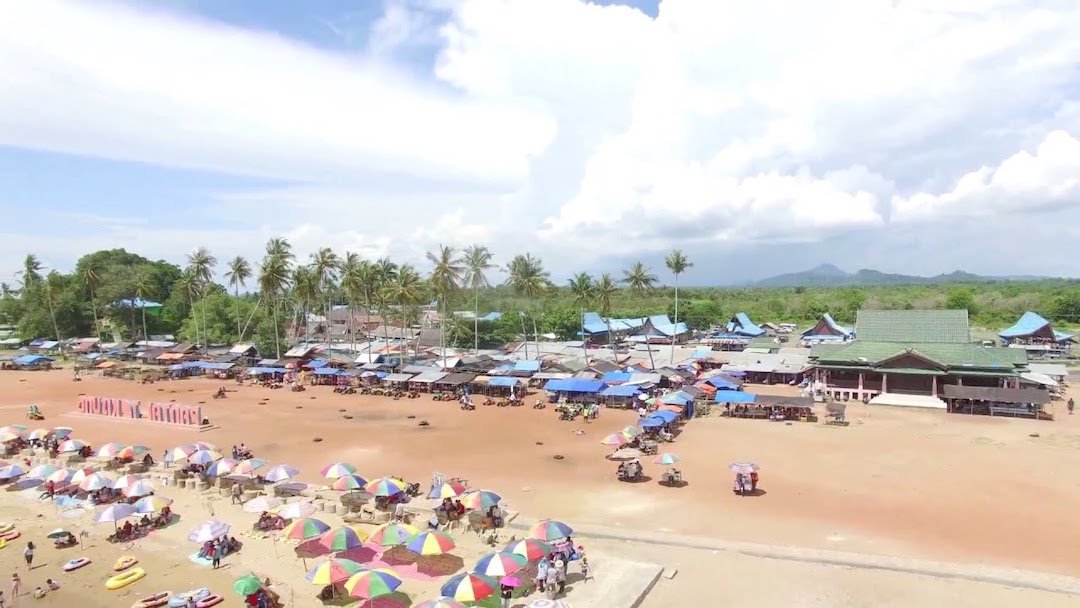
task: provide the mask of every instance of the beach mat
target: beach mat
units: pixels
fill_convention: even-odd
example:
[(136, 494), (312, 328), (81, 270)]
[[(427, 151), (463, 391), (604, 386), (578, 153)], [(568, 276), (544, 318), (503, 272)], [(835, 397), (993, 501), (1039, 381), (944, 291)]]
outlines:
[(189, 556), (189, 561), (198, 565), (207, 567), (211, 567), (213, 563), (211, 559), (199, 557), (199, 552), (195, 552)]

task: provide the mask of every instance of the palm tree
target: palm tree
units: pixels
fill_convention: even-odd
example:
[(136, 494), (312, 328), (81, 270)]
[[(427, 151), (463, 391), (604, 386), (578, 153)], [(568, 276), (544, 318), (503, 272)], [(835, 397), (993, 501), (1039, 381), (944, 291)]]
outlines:
[[(508, 278), (507, 283), (517, 295), (526, 297), (531, 300), (545, 295), (552, 286), (548, 273), (544, 270), (542, 262), (539, 258), (533, 258), (529, 253), (515, 256), (507, 266)], [(528, 339), (527, 333), (524, 335), (526, 352), (527, 359)], [(536, 333), (534, 320), (534, 338)]]
[(585, 308), (591, 304), (595, 296), (593, 280), (589, 273), (581, 272), (570, 279), (569, 283), (569, 287), (575, 303), (579, 308), (580, 321), (581, 325), (580, 333), (583, 344), (583, 352), (587, 363), (588, 356), (584, 320), (584, 316)]
[(230, 285), (234, 290), (234, 300), (236, 313), (237, 331), (237, 338), (238, 342), (243, 341), (243, 333), (241, 327), (241, 323), (239, 301), (239, 288), (246, 285), (246, 280), (252, 276), (252, 270), (250, 264), (242, 256), (237, 256), (227, 263), (227, 270), (224, 276)]
[(94, 261), (88, 261), (84, 267), (81, 277), (84, 284), (88, 289), (95, 330), (95, 336), (100, 339), (101, 335), (101, 330), (96, 307), (95, 293), (100, 285), (101, 279), (99, 271)]
[(289, 284), (291, 265), (294, 258), (288, 241), (279, 237), (274, 237), (267, 242), (266, 249), (266, 254), (261, 262), (258, 283), (261, 297), (266, 299), (272, 308), (272, 317), (274, 328), (276, 358), (281, 358), (278, 314), (280, 301)]
[(623, 282), (627, 284), (633, 295), (640, 297), (645, 295), (654, 288), (654, 286), (658, 279), (655, 275), (651, 274), (649, 270), (641, 261), (634, 263), (630, 270), (624, 272)]
[(498, 267), (492, 261), (493, 257), (491, 253), (486, 247), (479, 245), (473, 245), (465, 250), (464, 254), (465, 274), (465, 284), (474, 290), (474, 354), (478, 354), (478, 299), (479, 289), (491, 286), (484, 272)]
[(363, 262), (359, 254), (352, 252), (346, 252), (340, 263), (339, 269), (342, 289), (346, 298), (348, 318), (348, 330), (351, 342), (351, 350), (355, 354), (356, 345), (354, 327), (354, 313), (356, 304), (363, 292), (363, 287), (360, 281), (360, 269)]
[[(199, 287), (197, 279), (193, 270), (189, 267), (182, 271), (181, 275), (175, 286), (175, 289), (187, 294), (191, 317), (193, 321), (196, 337), (196, 344), (201, 342), (196, 305), (197, 300), (196, 298)], [(145, 309), (145, 301), (135, 300), (140, 302), (141, 308)], [(134, 310), (133, 312), (133, 334), (134, 332)], [(136, 281), (141, 280), (146, 277), (141, 277)]]
[[(401, 334), (404, 340), (408, 306), (414, 305), (422, 300), (424, 296), (424, 284), (419, 274), (411, 265), (402, 265), (394, 275), (393, 280), (389, 282), (386, 291), (387, 300), (396, 301), (400, 308)], [(405, 350), (401, 359), (403, 364)]]
[[(208, 338), (205, 334), (207, 322), (205, 303), (205, 297), (208, 293), (209, 287), (212, 283), (213, 275), (213, 270), (216, 266), (217, 260), (207, 248), (201, 246), (187, 256), (188, 266), (193, 276), (195, 289), (199, 295), (202, 305), (204, 338), (203, 342), (208, 342)], [(206, 353), (207, 344), (203, 344), (203, 352)]]
[(610, 320), (611, 303), (612, 299), (618, 292), (618, 286), (616, 282), (610, 274), (604, 273), (594, 286), (593, 294), (595, 303), (599, 306), (601, 315), (604, 317), (607, 328), (608, 345), (612, 352), (613, 358), (617, 361), (617, 356), (612, 345), (612, 334)]
[(330, 317), (332, 306), (332, 293), (334, 282), (338, 277), (340, 269), (341, 260), (334, 251), (326, 246), (311, 255), (311, 266), (317, 281), (320, 292), (326, 296), (327, 302), (326, 315), (327, 321), (326, 330), (328, 343), (332, 354), (332, 337), (330, 333), (331, 322)]
[(292, 274), (292, 294), (299, 306), (300, 321), (298, 326), (303, 328), (305, 345), (308, 341), (308, 313), (311, 302), (319, 300), (320, 288), (318, 278), (313, 268), (301, 265), (294, 268)]
[[(141, 316), (143, 332), (143, 340), (149, 342), (149, 337), (146, 320), (146, 302), (151, 298), (156, 296), (157, 285), (152, 280), (148, 273), (142, 273), (137, 278), (135, 286), (135, 296), (141, 304)], [(198, 332), (198, 326), (197, 319), (194, 315), (194, 308), (193, 311), (193, 320), (196, 326), (196, 332)]]
[(389, 344), (388, 331), (388, 326), (386, 322), (389, 303), (391, 299), (386, 297), (389, 287), (397, 278), (398, 266), (392, 262), (389, 258), (383, 257), (376, 261), (375, 266), (375, 274), (376, 278), (374, 290), (373, 292), (378, 299), (378, 304), (383, 317), (384, 343)]
[(427, 252), (426, 257), (433, 265), (429, 282), (442, 312), (440, 320), (440, 343), (442, 354), (442, 365), (445, 369), (446, 361), (445, 328), (450, 314), (449, 303), (460, 287), (465, 268), (453, 247), (440, 245), (437, 253)]
[[(55, 271), (51, 271), (46, 277), (44, 281), (44, 290), (57, 342), (62, 342), (51, 296), (52, 283), (59, 274)], [(61, 352), (64, 346), (60, 346)]]
[(23, 263), (23, 269), (15, 274), (22, 276), (21, 283), (24, 290), (30, 289), (35, 285), (40, 284), (42, 280), (42, 271), (46, 269), (35, 254), (27, 254)]
[(671, 360), (673, 366), (674, 364), (674, 353), (679, 315), (679, 276), (693, 266), (693, 263), (688, 260), (681, 250), (675, 249), (669, 254), (665, 260), (665, 265), (673, 274), (675, 278), (674, 303), (674, 325), (671, 343)]

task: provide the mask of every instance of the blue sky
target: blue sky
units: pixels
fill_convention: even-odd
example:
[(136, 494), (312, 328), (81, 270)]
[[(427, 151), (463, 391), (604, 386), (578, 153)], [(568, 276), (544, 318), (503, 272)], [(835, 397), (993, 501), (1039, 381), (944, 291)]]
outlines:
[[(87, 250), (118, 246), (180, 263), (195, 246), (207, 246), (220, 258), (258, 255), (269, 236), (284, 235), (303, 253), (324, 245), (424, 265), (424, 252), (439, 244), (487, 244), (501, 261), (526, 250), (542, 258), (558, 281), (579, 270), (617, 272), (639, 258), (659, 271), (664, 253), (679, 246), (695, 260), (691, 283), (735, 282), (829, 262), (845, 267), (932, 274), (961, 268), (985, 274), (1079, 274), (1080, 79), (1075, 69), (1080, 6), (1006, 0), (864, 2), (780, 0), (770, 8), (744, 0), (681, 0), (609, 2), (510, 0), (260, 1), (170, 0), (158, 3), (44, 0), (14, 6), (0, 31), (0, 204), (8, 213), (0, 237), (0, 278), (10, 281), (23, 255), (33, 251), (53, 267), (67, 269)], [(1053, 255), (1037, 255), (1021, 240), (1001, 237), (1015, 231), (1060, 244)]]

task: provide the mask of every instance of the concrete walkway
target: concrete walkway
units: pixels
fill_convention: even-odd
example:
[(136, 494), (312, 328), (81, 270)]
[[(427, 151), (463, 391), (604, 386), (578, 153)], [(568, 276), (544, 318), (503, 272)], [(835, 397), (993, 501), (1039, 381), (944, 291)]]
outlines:
[[(891, 556), (731, 541), (716, 538), (644, 531), (640, 532), (600, 526), (575, 526), (574, 539), (596, 539), (631, 542), (649, 545), (716, 551), (727, 551), (753, 557), (864, 569), (884, 570), (945, 579), (956, 579), (1063, 594), (1080, 596), (1080, 578), (1054, 574), (976, 564), (953, 563)], [(516, 529), (528, 529), (527, 524), (515, 523), (509, 527)]]

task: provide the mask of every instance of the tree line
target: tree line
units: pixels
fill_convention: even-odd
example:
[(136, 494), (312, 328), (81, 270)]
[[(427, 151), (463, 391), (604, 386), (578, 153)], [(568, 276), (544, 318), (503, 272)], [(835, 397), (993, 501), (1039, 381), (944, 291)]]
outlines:
[[(326, 314), (334, 307), (348, 306), (350, 322), (365, 311), (383, 317), (385, 324), (403, 327), (418, 324), (422, 307), (433, 300), (445, 322), (440, 324), (440, 345), (467, 348), (496, 347), (524, 336), (550, 333), (567, 340), (579, 336), (583, 312), (594, 311), (610, 319), (664, 314), (699, 331), (727, 321), (735, 312), (744, 311), (757, 321), (811, 323), (827, 311), (841, 323), (852, 323), (859, 308), (894, 309), (967, 308), (974, 325), (997, 330), (1012, 323), (1024, 312), (1031, 309), (1063, 325), (1080, 323), (1080, 282), (1061, 280), (935, 285), (763, 288), (679, 287), (680, 277), (694, 264), (678, 249), (666, 257), (664, 279), (639, 261), (619, 275), (579, 273), (563, 285), (555, 285), (540, 258), (528, 253), (515, 255), (502, 266), (482, 244), (460, 249), (443, 245), (427, 254), (430, 272), (385, 258), (368, 260), (353, 252), (338, 253), (325, 247), (300, 260), (286, 238), (270, 238), (260, 258), (250, 260), (239, 256), (221, 264), (208, 248), (200, 247), (187, 256), (183, 266), (114, 248), (81, 256), (71, 273), (46, 268), (33, 253), (24, 258), (15, 286), (0, 284), (0, 322), (15, 326), (21, 339), (85, 337), (134, 339), (166, 333), (202, 345), (253, 341), (262, 353), (280, 355), (311, 313)], [(495, 321), (478, 320), (489, 310), (504, 313)], [(471, 308), (471, 320), (451, 313)], [(160, 302), (160, 309), (140, 305), (148, 301)], [(498, 271), (505, 280), (493, 280)]]

